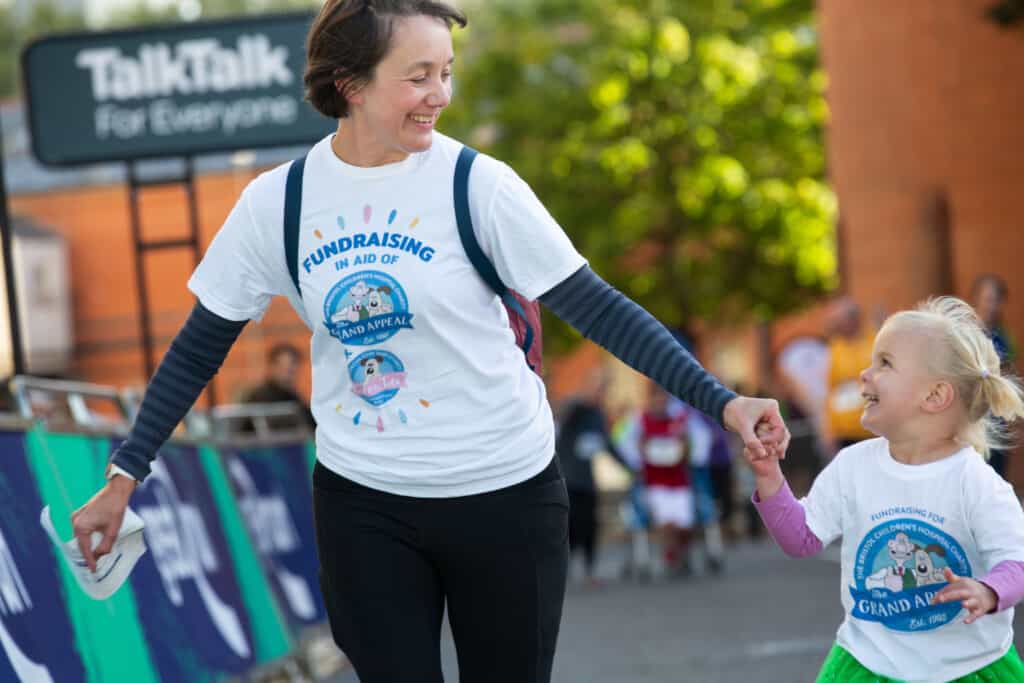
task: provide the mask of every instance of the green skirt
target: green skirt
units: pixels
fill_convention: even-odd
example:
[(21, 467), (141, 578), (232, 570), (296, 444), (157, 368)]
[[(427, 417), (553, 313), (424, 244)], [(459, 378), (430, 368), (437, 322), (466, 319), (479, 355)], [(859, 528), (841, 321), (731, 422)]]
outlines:
[[(849, 652), (835, 644), (826, 659), (817, 678), (815, 683), (901, 683), (900, 681), (872, 673), (855, 659)], [(949, 683), (1024, 683), (1024, 665), (1015, 649), (1012, 645), (1006, 655), (982, 669), (957, 679)]]

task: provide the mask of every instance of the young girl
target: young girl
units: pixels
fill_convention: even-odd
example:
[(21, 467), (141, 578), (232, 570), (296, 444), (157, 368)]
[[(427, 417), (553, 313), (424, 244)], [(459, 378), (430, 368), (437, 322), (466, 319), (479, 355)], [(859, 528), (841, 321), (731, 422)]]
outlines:
[(1013, 491), (982, 458), (999, 439), (997, 417), (1009, 422), (1024, 415), (1024, 395), (1018, 382), (1001, 374), (999, 358), (973, 310), (959, 299), (943, 297), (889, 317), (875, 339), (871, 366), (860, 374), (865, 407), (861, 419), (864, 427), (880, 437), (845, 448), (817, 478), (807, 498), (796, 502), (774, 457), (755, 457), (745, 452), (758, 481), (754, 501), (768, 529), (786, 554), (798, 558), (812, 555), (842, 536), (842, 601), (847, 614), (817, 682), (900, 681), (1024, 681), (1024, 666), (1013, 646), (1013, 607), (1024, 595), (1024, 514)]

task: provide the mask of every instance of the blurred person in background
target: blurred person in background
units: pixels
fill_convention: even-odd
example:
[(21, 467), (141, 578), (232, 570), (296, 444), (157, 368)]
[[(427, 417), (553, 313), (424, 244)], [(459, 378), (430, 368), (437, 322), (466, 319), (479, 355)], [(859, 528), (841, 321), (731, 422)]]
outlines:
[(643, 482), (643, 500), (669, 576), (688, 576), (691, 572), (689, 549), (692, 530), (696, 520), (696, 505), (687, 455), (688, 442), (687, 411), (674, 409), (671, 396), (652, 381), (648, 386), (645, 406), (635, 416), (623, 434), (623, 440), (630, 443), (622, 449), (626, 458), (632, 460), (626, 451), (634, 451), (639, 460), (641, 477)]
[[(776, 383), (775, 396), (791, 430), (792, 436), (787, 457), (781, 464), (782, 468), (796, 495), (801, 496), (807, 493), (814, 478), (828, 460), (831, 453), (825, 438), (824, 421), (826, 417), (827, 376), (829, 369), (828, 348), (824, 340), (811, 337), (801, 337), (786, 344), (777, 356), (775, 365)], [(812, 394), (808, 389), (806, 382), (820, 379), (820, 393)], [(802, 350), (794, 353), (794, 346)], [(803, 359), (804, 363), (797, 363), (797, 359)], [(811, 396), (817, 396), (817, 401), (813, 400)]]
[(860, 307), (852, 298), (843, 296), (834, 302), (830, 312), (830, 331), (828, 344), (829, 362), (824, 427), (825, 431), (824, 440), (829, 450), (829, 459), (841, 449), (872, 436), (861, 424), (860, 417), (864, 404), (860, 382), (860, 373), (871, 364), (874, 330), (865, 325)]
[[(476, 272), (459, 238), (452, 192), (458, 158), (473, 152), (434, 129), (452, 95), (453, 25), (466, 26), (466, 16), (441, 0), (327, 0), (312, 25), (307, 43), (306, 96), (317, 111), (338, 121), (337, 131), (319, 141), (299, 164), (282, 164), (249, 183), (188, 283), (199, 301), (151, 380), (131, 433), (113, 454), (106, 485), (71, 517), (74, 532), (88, 568), (111, 550), (135, 484), (146, 479), (157, 451), (218, 369), (248, 320), (261, 318), (274, 296), (286, 296), (312, 332), (312, 408), (317, 421), (313, 497), (321, 586), (333, 637), (364, 683), (435, 683), (443, 680), (440, 650), (441, 627), (446, 610), (457, 649), (460, 680), (470, 683), (546, 683), (550, 680), (568, 568), (568, 495), (554, 450), (554, 425), (544, 387), (517, 346), (500, 299)], [(766, 457), (786, 447), (787, 434), (775, 401), (737, 396), (708, 373), (655, 318), (595, 274), (527, 184), (508, 165), (480, 153), (470, 171), (465, 205), (483, 251), (504, 283), (529, 300), (538, 300), (592, 341), (742, 436), (745, 446)], [(413, 311), (403, 318), (378, 318), (374, 336), (344, 337), (335, 326), (363, 321), (362, 306), (376, 294)], [(298, 262), (286, 256), (283, 219), (288, 175), (303, 177)], [(352, 271), (363, 262), (339, 259), (343, 229), (353, 256), (377, 256), (373, 271)], [(412, 294), (395, 302), (383, 288)], [(94, 549), (90, 540), (97, 531), (104, 540)]]
[[(267, 354), (267, 373), (263, 382), (249, 390), (242, 401), (251, 404), (291, 402), (299, 405), (299, 414), (294, 416), (273, 416), (266, 419), (271, 430), (293, 430), (304, 426), (315, 430), (315, 422), (308, 404), (298, 393), (296, 383), (297, 375), (302, 359), (302, 354), (296, 346), (288, 343), (280, 343), (271, 347)], [(251, 425), (248, 426), (244, 431), (251, 431)]]
[(582, 552), (585, 581), (591, 587), (599, 585), (595, 573), (597, 545), (600, 530), (598, 510), (600, 493), (594, 475), (594, 457), (601, 452), (609, 454), (629, 472), (633, 470), (624, 461), (610, 438), (607, 418), (604, 411), (604, 402), (609, 382), (608, 374), (599, 368), (586, 379), (581, 392), (560, 407), (555, 451), (559, 458), (569, 496), (569, 537), (570, 553)]
[[(995, 274), (987, 273), (977, 277), (972, 285), (971, 292), (973, 306), (982, 322), (986, 332), (992, 341), (1004, 372), (1012, 372), (1016, 354), (1015, 345), (1003, 323), (1003, 312), (1008, 296), (1008, 288), (1004, 279)], [(1006, 477), (1007, 459), (1008, 451), (1003, 448), (993, 448), (989, 454), (989, 463), (1001, 477)]]
[[(720, 520), (726, 519), (718, 501), (731, 495), (731, 455), (726, 436), (719, 426), (700, 412), (696, 411), (673, 399), (676, 409), (685, 415), (688, 444), (688, 459), (695, 502), (696, 519), (703, 542), (707, 565), (712, 573), (717, 574), (723, 570), (725, 551)], [(724, 474), (730, 478), (718, 482), (724, 489), (717, 492), (712, 458), (717, 457), (720, 477)], [(723, 466), (730, 469), (721, 471)], [(670, 412), (676, 412), (670, 407)]]

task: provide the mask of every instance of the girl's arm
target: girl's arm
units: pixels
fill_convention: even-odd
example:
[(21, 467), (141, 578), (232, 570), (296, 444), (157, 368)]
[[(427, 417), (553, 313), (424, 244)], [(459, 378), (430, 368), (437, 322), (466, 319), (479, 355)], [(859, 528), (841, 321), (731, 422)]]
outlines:
[(989, 587), (997, 595), (997, 604), (994, 611), (999, 612), (1013, 607), (1024, 598), (1024, 562), (1008, 560), (997, 563), (990, 572), (978, 579), (982, 583)]
[(781, 470), (778, 459), (772, 458), (754, 458), (745, 449), (745, 454), (756, 478), (756, 489), (752, 500), (767, 529), (781, 549), (790, 557), (801, 558), (815, 555), (822, 550), (823, 544), (807, 525), (805, 509), (795, 498)]
[(806, 524), (806, 514), (803, 507), (792, 494), (787, 482), (783, 479), (783, 484), (776, 494), (766, 499), (761, 499), (756, 491), (753, 496), (753, 502), (772, 537), (783, 551), (790, 557), (801, 558), (816, 555), (822, 550), (823, 545)]

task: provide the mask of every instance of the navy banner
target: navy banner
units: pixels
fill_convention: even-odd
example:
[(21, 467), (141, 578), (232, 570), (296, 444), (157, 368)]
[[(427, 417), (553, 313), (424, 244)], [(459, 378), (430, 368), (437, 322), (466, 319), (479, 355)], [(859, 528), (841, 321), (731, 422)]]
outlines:
[(64, 586), (59, 576), (59, 559), (38, 521), (43, 504), (28, 463), (24, 433), (0, 433), (0, 568), (0, 681), (15, 681), (37, 683), (74, 683), (86, 681), (86, 677), (74, 634), (65, 605)]
[(272, 448), (246, 449), (223, 449), (222, 453), (233, 491), (285, 618), (293, 630), (325, 621), (326, 615), (319, 589), (313, 518), (311, 482), (306, 444), (300, 443)]
[(139, 618), (161, 679), (167, 681), (211, 681), (226, 673), (242, 673), (256, 662), (253, 632), (219, 513), (197, 450), (189, 447), (167, 446), (153, 463), (152, 473), (137, 490), (132, 499), (133, 507), (146, 523), (146, 539), (149, 551), (139, 562), (130, 579), (139, 604)]

